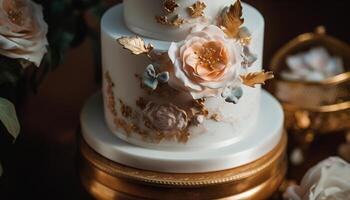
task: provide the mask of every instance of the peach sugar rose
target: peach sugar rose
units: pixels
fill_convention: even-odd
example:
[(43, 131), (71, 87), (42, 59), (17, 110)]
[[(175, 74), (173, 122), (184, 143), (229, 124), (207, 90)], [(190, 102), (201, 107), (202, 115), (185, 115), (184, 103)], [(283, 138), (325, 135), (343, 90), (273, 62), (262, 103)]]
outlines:
[(12, 58), (21, 58), (29, 61), (33, 63), (37, 66), (39, 66), (43, 57), (47, 50), (46, 45), (48, 44), (46, 36), (48, 28), (43, 18), (42, 7), (30, 0), (0, 0), (0, 54)]
[(177, 43), (172, 43), (168, 52), (172, 65), (169, 70), (170, 75), (169, 86), (189, 92), (194, 99), (209, 97), (220, 96), (225, 88), (239, 81), (239, 73), (241, 66), (242, 59), (241, 54), (242, 50), (240, 45), (232, 39), (227, 38), (224, 32), (216, 26), (210, 25), (199, 31), (190, 34), (185, 41)]

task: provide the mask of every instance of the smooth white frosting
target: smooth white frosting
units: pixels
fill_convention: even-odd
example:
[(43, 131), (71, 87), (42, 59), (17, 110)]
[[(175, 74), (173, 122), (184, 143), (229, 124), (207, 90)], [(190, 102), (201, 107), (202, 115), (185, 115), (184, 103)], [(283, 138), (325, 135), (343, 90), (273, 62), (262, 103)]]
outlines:
[[(166, 41), (176, 41), (183, 40), (189, 33), (192, 26), (197, 23), (204, 22), (215, 22), (225, 7), (229, 6), (235, 2), (235, 0), (200, 0), (206, 4), (203, 18), (191, 18), (188, 13), (188, 7), (197, 2), (197, 0), (175, 0), (180, 5), (174, 12), (169, 15), (170, 18), (178, 15), (183, 18), (188, 22), (182, 25), (178, 28), (160, 24), (155, 20), (155, 16), (163, 14), (163, 4), (164, 0), (124, 0), (125, 11), (124, 14), (126, 25), (129, 29), (138, 34), (148, 37)], [(246, 4), (245, 5), (246, 9), (244, 11), (245, 22), (248, 27), (253, 27), (259, 30), (259, 27), (264, 25), (263, 17), (252, 7)]]
[(281, 139), (283, 126), (283, 111), (281, 106), (275, 98), (266, 92), (262, 92), (262, 97), (260, 103), (264, 105), (260, 110), (257, 122), (251, 131), (252, 133), (238, 142), (224, 147), (212, 149), (207, 148), (193, 149), (185, 149), (179, 148), (175, 151), (170, 149), (165, 149), (161, 150), (144, 148), (126, 142), (113, 135), (104, 122), (103, 117), (103, 110), (101, 93), (96, 94), (90, 98), (84, 107), (81, 114), (81, 124), (83, 137), (87, 144), (98, 153), (115, 162), (128, 166), (141, 169), (161, 172), (176, 173), (197, 173), (224, 170), (241, 166), (256, 160), (270, 152), (278, 144)]
[[(189, 140), (186, 144), (180, 143), (174, 140), (167, 141), (165, 140), (158, 144), (146, 141), (137, 134), (131, 134), (128, 136), (121, 134), (122, 130), (118, 129), (113, 122), (113, 118), (107, 107), (106, 80), (104, 79), (103, 86), (106, 122), (111, 131), (119, 137), (131, 143), (149, 148), (170, 149), (217, 148), (235, 143), (246, 137), (255, 124), (259, 112), (261, 89), (244, 87), (244, 93), (238, 104), (227, 103), (221, 98), (209, 98), (206, 102), (206, 107), (211, 111), (220, 113), (222, 120), (218, 122), (211, 120), (205, 120), (203, 124), (198, 127), (194, 127), (190, 129), (191, 136)], [(116, 41), (118, 37), (136, 35), (126, 27), (123, 18), (123, 5), (118, 5), (107, 11), (103, 17), (101, 25), (102, 47), (103, 75), (108, 71), (114, 84), (113, 92), (116, 99), (120, 99), (138, 113), (142, 111), (136, 106), (136, 102), (139, 97), (147, 95), (145, 91), (140, 88), (140, 81), (135, 76), (135, 74), (142, 74), (149, 61), (146, 57), (133, 55), (128, 51), (122, 48)], [(251, 51), (257, 55), (258, 59), (250, 69), (252, 71), (259, 71), (262, 67), (262, 61), (264, 30), (264, 20), (258, 11), (244, 3), (243, 8), (245, 22), (244, 26), (248, 27), (252, 34), (252, 39), (250, 47)], [(158, 103), (167, 102), (175, 102), (179, 104), (188, 101), (188, 98), (180, 95), (167, 98), (161, 98), (157, 97), (152, 100)], [(146, 43), (152, 43), (157, 50), (166, 50), (170, 47), (170, 42), (162, 41), (143, 37)], [(145, 19), (144, 26), (151, 26)], [(163, 31), (163, 34), (174, 34), (167, 31)], [(128, 2), (138, 2), (135, 0), (129, 0)], [(155, 33), (161, 29), (154, 29)]]

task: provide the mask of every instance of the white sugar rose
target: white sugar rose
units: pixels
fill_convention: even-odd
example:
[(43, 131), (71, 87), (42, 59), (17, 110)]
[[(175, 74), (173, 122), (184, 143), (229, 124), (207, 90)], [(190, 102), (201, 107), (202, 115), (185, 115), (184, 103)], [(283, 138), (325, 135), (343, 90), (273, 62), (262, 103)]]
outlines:
[(21, 58), (31, 62), (38, 66), (39, 66), (43, 57), (47, 50), (46, 47), (48, 44), (46, 36), (48, 28), (43, 18), (42, 7), (30, 0), (0, 0), (0, 54), (12, 58)]
[(284, 194), (284, 198), (288, 200), (346, 200), (350, 199), (350, 164), (341, 159), (337, 157), (331, 157), (315, 166), (309, 170), (303, 178), (300, 186), (290, 186)]
[(168, 52), (169, 57), (172, 62), (172, 66), (168, 70), (170, 74), (169, 85), (174, 88), (182, 90), (190, 93), (194, 99), (198, 99), (208, 97), (220, 96), (224, 88), (239, 80), (239, 73), (241, 68), (242, 58), (241, 56), (242, 48), (235, 40), (227, 38), (224, 32), (216, 26), (211, 25), (192, 33), (183, 41), (178, 43), (172, 43)]
[(152, 103), (148, 103), (144, 111), (145, 115), (151, 124), (153, 128), (164, 133), (169, 134), (175, 133), (183, 130), (187, 127), (188, 123), (187, 115), (185, 111), (170, 103), (166, 104), (162, 104), (160, 105), (150, 102)]

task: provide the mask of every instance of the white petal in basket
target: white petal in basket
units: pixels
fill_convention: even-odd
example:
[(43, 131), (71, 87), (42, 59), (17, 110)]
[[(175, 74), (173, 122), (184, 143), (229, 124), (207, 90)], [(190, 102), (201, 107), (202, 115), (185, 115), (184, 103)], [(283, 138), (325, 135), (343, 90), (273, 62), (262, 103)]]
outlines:
[(331, 56), (324, 47), (316, 47), (306, 52), (299, 53), (295, 55), (291, 55), (286, 58), (286, 63), (290, 70), (282, 71), (281, 75), (284, 79), (289, 80), (293, 80), (316, 81), (320, 81), (324, 80), (328, 78), (344, 72), (344, 68), (342, 58), (335, 56)]

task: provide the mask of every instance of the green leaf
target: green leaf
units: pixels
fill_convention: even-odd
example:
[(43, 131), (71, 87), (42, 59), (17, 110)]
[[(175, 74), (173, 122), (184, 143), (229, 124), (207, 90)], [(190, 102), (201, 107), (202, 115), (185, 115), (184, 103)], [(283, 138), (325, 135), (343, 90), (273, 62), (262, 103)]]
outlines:
[(20, 126), (17, 117), (14, 105), (9, 101), (7, 99), (3, 98), (0, 97), (0, 119), (10, 134), (16, 139), (20, 131)]
[(18, 60), (19, 59), (13, 59), (0, 55), (0, 64), (1, 62), (0, 71), (0, 85), (5, 84), (10, 84), (15, 85), (23, 76), (24, 71)]

